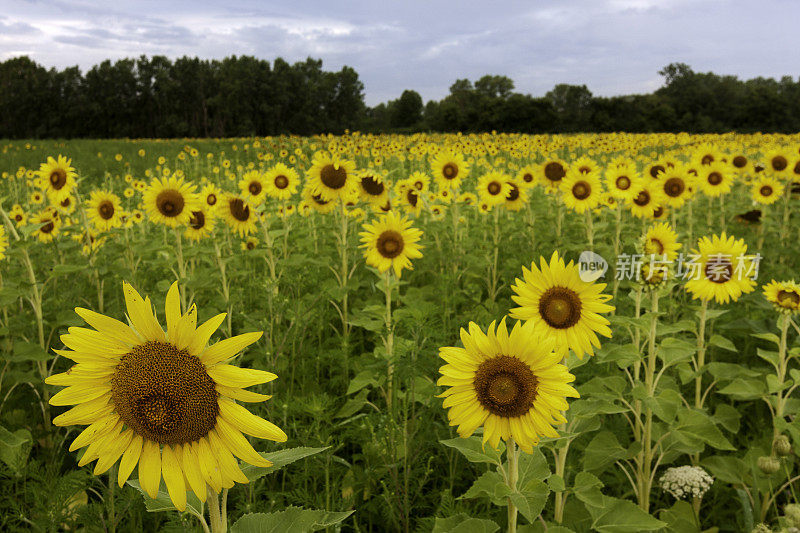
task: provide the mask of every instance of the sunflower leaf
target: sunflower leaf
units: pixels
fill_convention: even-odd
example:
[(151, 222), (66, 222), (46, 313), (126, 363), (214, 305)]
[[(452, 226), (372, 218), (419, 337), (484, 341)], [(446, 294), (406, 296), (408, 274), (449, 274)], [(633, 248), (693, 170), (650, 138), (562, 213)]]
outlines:
[(247, 476), (251, 482), (265, 475), (273, 473), (279, 470), (285, 466), (299, 460), (322, 452), (331, 447), (316, 448), (306, 447), (297, 447), (266, 453), (260, 453), (260, 455), (272, 463), (272, 466), (266, 467), (258, 467), (244, 463), (241, 467), (242, 472)]
[(479, 437), (462, 438), (459, 437), (451, 439), (439, 441), (446, 446), (454, 448), (462, 454), (469, 462), (488, 463), (499, 465), (501, 464), (501, 457), (504, 447), (502, 441), (499, 445), (499, 449), (495, 450), (490, 446), (484, 446)]
[(498, 525), (491, 520), (470, 517), (462, 512), (458, 514), (445, 518), (436, 518), (433, 527), (432, 533), (494, 533), (500, 529)]
[(317, 531), (338, 524), (348, 517), (355, 511), (337, 512), (305, 509), (298, 507), (289, 507), (284, 510), (270, 513), (253, 513), (247, 514), (234, 523), (231, 529), (231, 533), (271, 533), (296, 532), (301, 533)]

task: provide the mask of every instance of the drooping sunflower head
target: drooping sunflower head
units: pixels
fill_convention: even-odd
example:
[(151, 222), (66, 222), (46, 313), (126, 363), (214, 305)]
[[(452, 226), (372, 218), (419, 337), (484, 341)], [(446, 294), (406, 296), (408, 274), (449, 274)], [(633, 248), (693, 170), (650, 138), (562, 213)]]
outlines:
[(675, 259), (682, 245), (678, 240), (677, 234), (669, 224), (665, 222), (661, 222), (650, 226), (644, 235), (641, 242), (641, 247), (644, 255), (649, 256), (653, 255), (659, 258), (666, 256), (667, 260), (671, 261)]
[(757, 275), (758, 264), (754, 257), (747, 255), (747, 246), (742, 239), (737, 240), (723, 232), (721, 236), (703, 237), (698, 242), (698, 249), (694, 251), (684, 277), (688, 278), (684, 288), (696, 299), (707, 301), (713, 299), (720, 303), (737, 300), (743, 294), (752, 292), (756, 284), (754, 279)]
[(774, 308), (781, 313), (790, 314), (800, 313), (800, 286), (795, 280), (777, 282), (773, 279), (770, 283), (762, 287), (764, 296), (769, 302), (773, 304)]
[(90, 198), (87, 204), (86, 212), (89, 220), (96, 229), (100, 231), (107, 231), (112, 228), (119, 227), (122, 225), (122, 211), (120, 199), (117, 195), (103, 190), (94, 190), (90, 192)]
[(508, 180), (509, 190), (505, 198), (504, 207), (510, 211), (518, 211), (527, 205), (528, 202), (529, 188), (523, 187), (516, 179)]
[(266, 192), (270, 197), (283, 200), (288, 200), (295, 194), (300, 183), (300, 177), (296, 170), (282, 163), (277, 163), (265, 173), (264, 177)]
[(448, 419), (462, 437), (468, 437), (479, 427), (483, 426), (483, 441), (497, 450), (500, 440), (508, 442), (512, 438), (528, 454), (542, 437), (558, 437), (553, 426), (566, 420), (561, 412), (568, 409), (567, 397), (579, 397), (578, 393), (570, 384), (575, 378), (561, 362), (562, 355), (554, 350), (554, 339), (540, 336), (531, 324), (516, 322), (509, 334), (504, 318), (498, 326), (494, 321), (485, 332), (475, 323), (469, 323), (469, 331), (461, 330), (462, 347), (441, 347), (439, 355), (448, 363), (441, 367), (438, 385), (448, 387), (439, 397), (445, 398), (442, 406), (448, 409)]
[(567, 207), (578, 213), (593, 209), (598, 206), (602, 198), (603, 189), (598, 172), (582, 172), (577, 167), (571, 166), (564, 179), (561, 181), (560, 186), (564, 203)]
[(478, 181), (477, 188), (477, 192), (482, 200), (494, 206), (504, 203), (507, 196), (510, 190), (509, 182), (511, 178), (507, 175), (497, 171), (490, 171), (482, 176)]
[(601, 293), (606, 285), (601, 283), (587, 282), (580, 279), (578, 267), (572, 261), (568, 264), (554, 252), (548, 265), (544, 258), (540, 258), (540, 268), (533, 262), (530, 269), (523, 268), (523, 279), (516, 279), (512, 289), (515, 293), (511, 298), (520, 306), (511, 310), (510, 317), (532, 321), (535, 329), (543, 338), (553, 337), (556, 341), (555, 350), (565, 357), (570, 349), (581, 359), (585, 354), (593, 355), (595, 347), (600, 347), (598, 333), (606, 337), (611, 337), (610, 322), (600, 315), (611, 311), (615, 308), (607, 303), (611, 296)]
[(28, 221), (33, 226), (41, 226), (31, 234), (41, 242), (52, 242), (59, 234), (62, 224), (62, 219), (58, 215), (57, 211), (48, 208), (31, 216)]
[(241, 194), (248, 199), (252, 205), (258, 205), (262, 202), (266, 195), (265, 178), (259, 170), (248, 170), (242, 177), (238, 184)]
[(215, 213), (222, 218), (231, 229), (242, 237), (253, 232), (256, 226), (258, 216), (254, 208), (246, 197), (226, 192), (219, 202)]
[(312, 164), (306, 173), (307, 185), (312, 189), (314, 194), (327, 202), (333, 202), (338, 200), (347, 201), (358, 195), (358, 186), (356, 172), (356, 167), (354, 162), (331, 155), (326, 152), (317, 152), (312, 159)]
[(753, 181), (751, 187), (751, 195), (753, 200), (762, 205), (769, 205), (774, 203), (780, 199), (784, 193), (784, 184), (770, 175), (765, 173), (761, 173), (756, 180)]
[(382, 177), (379, 173), (367, 170), (363, 170), (359, 175), (359, 194), (362, 199), (372, 203), (382, 203), (388, 196), (388, 188)]
[(202, 207), (197, 210), (192, 212), (187, 228), (183, 235), (193, 241), (198, 241), (207, 237), (212, 233), (216, 220), (213, 215), (211, 210)]
[(75, 178), (77, 174), (71, 164), (71, 159), (59, 155), (57, 159), (50, 157), (47, 158), (47, 162), (41, 164), (37, 174), (40, 179), (40, 186), (44, 192), (56, 202), (71, 194), (76, 184)]
[(172, 285), (166, 297), (166, 332), (155, 318), (149, 297), (143, 298), (125, 282), (123, 288), (130, 325), (87, 309), (75, 308), (91, 328), (71, 327), (61, 339), (67, 349), (55, 352), (77, 363), (67, 371), (47, 377), (46, 384), (66, 387), (49, 399), (53, 406), (76, 406), (53, 419), (55, 426), (89, 425), (70, 445), (72, 451), (88, 446), (78, 466), (97, 460), (94, 475), (102, 474), (121, 458), (117, 481), (122, 487), (138, 463), (139, 485), (152, 498), (156, 498), (162, 476), (173, 505), (183, 511), (186, 506), (186, 489), (191, 490), (201, 501), (205, 501), (208, 487), (214, 492), (248, 481), (234, 456), (256, 466), (271, 466), (251, 445), (242, 433), (279, 442), (286, 442), (286, 434), (275, 425), (251, 413), (236, 401), (259, 402), (270, 398), (244, 388), (276, 379), (274, 374), (260, 370), (240, 368), (227, 364), (228, 360), (260, 338), (262, 332), (248, 333), (209, 344), (209, 339), (225, 318), (225, 313), (213, 317), (198, 327), (196, 306), (192, 305), (185, 313), (181, 312), (177, 284)]
[(155, 223), (167, 225), (174, 228), (188, 223), (191, 213), (199, 208), (200, 200), (194, 192), (196, 186), (184, 181), (183, 178), (174, 176), (167, 178), (154, 178), (144, 191), (143, 202), (149, 218)]
[(422, 235), (421, 231), (413, 227), (411, 221), (393, 211), (381, 216), (376, 222), (366, 223), (363, 226), (364, 231), (359, 233), (361, 242), (360, 247), (364, 249), (364, 256), (368, 265), (376, 267), (382, 274), (392, 268), (397, 278), (401, 277), (402, 268), (413, 269), (411, 259), (422, 258), (421, 247), (418, 243)]
[(442, 150), (435, 156), (431, 162), (431, 170), (436, 181), (440, 189), (451, 189), (455, 190), (459, 188), (464, 178), (469, 174), (470, 166), (465, 160), (461, 153), (449, 150)]

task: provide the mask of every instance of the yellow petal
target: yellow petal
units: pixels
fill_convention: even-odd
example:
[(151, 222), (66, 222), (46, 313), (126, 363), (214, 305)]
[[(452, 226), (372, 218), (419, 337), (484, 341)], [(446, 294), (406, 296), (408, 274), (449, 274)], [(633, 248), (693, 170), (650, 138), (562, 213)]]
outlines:
[(218, 461), (223, 475), (228, 477), (232, 480), (244, 484), (249, 483), (249, 479), (244, 474), (239, 467), (237, 461), (232, 454), (223, 443), (215, 430), (211, 430), (208, 435), (209, 443), (214, 454)]
[(93, 400), (78, 405), (63, 413), (52, 420), (52, 423), (57, 426), (82, 425), (91, 424), (108, 415), (114, 410), (114, 406), (108, 403), (112, 395), (107, 393)]
[(183, 473), (177, 458), (173, 449), (170, 445), (165, 445), (163, 449), (162, 458), (162, 470), (165, 483), (169, 494), (174, 506), (180, 511), (184, 511), (186, 507), (186, 494)]
[(199, 466), (197, 455), (192, 445), (187, 443), (182, 448), (182, 468), (187, 481), (195, 495), (203, 502), (205, 502), (207, 493), (206, 488), (206, 484)]
[(193, 355), (198, 355), (203, 352), (210, 338), (222, 323), (226, 317), (228, 313), (221, 313), (206, 321), (197, 328), (193, 334), (190, 342), (187, 348), (188, 352)]
[(100, 475), (109, 469), (120, 457), (125, 451), (129, 445), (134, 434), (132, 430), (128, 429), (120, 433), (119, 437), (115, 438), (108, 449), (100, 453), (100, 457), (94, 469), (94, 475)]
[(235, 455), (241, 459), (255, 466), (261, 466), (263, 467), (270, 466), (270, 462), (257, 453), (244, 436), (222, 418), (218, 418), (216, 429), (218, 435), (227, 448)]
[(251, 413), (245, 408), (232, 401), (225, 398), (220, 398), (218, 402), (220, 410), (220, 415), (236, 429), (246, 434), (256, 437), (284, 443), (287, 439), (287, 435), (278, 426)]
[(177, 327), (181, 316), (180, 299), (177, 280), (170, 287), (166, 295), (165, 310), (167, 329), (167, 337), (170, 342), (174, 343), (177, 338)]
[(217, 383), (231, 387), (242, 388), (269, 382), (277, 378), (275, 374), (261, 370), (241, 368), (231, 365), (221, 364), (207, 369), (207, 373)]
[(262, 336), (262, 332), (251, 332), (232, 337), (218, 342), (207, 348), (200, 356), (201, 361), (208, 366), (212, 365), (231, 358), (240, 352), (246, 347), (254, 343)]
[(98, 331), (122, 343), (132, 346), (139, 344), (142, 341), (128, 325), (120, 321), (88, 309), (77, 307), (75, 311), (85, 322)]
[(204, 437), (193, 443), (198, 459), (198, 464), (201, 472), (207, 484), (211, 486), (212, 490), (219, 494), (222, 488), (222, 481), (219, 467), (217, 462), (211, 451), (210, 446), (206, 438)]
[(90, 385), (73, 385), (61, 390), (52, 397), (49, 401), (50, 405), (58, 406), (75, 405), (93, 400), (109, 392), (111, 389), (110, 385), (88, 384)]
[(217, 383), (216, 390), (220, 395), (240, 401), (249, 403), (262, 402), (271, 398), (272, 396), (253, 392), (238, 388), (225, 386)]
[(118, 484), (121, 488), (125, 483), (132, 472), (138, 461), (142, 450), (143, 438), (139, 435), (134, 435), (130, 443), (124, 452), (121, 460), (118, 472)]
[(71, 452), (83, 447), (90, 443), (95, 437), (100, 437), (119, 420), (118, 414), (110, 414), (102, 418), (91, 424), (81, 432), (71, 444), (69, 450)]
[(185, 349), (190, 343), (195, 332), (196, 321), (197, 317), (197, 310), (196, 305), (192, 304), (188, 311), (179, 319), (176, 332), (175, 343), (179, 350)]
[(151, 341), (165, 341), (164, 333), (154, 316), (148, 300), (143, 300), (136, 290), (127, 282), (123, 282), (123, 289), (129, 318), (134, 329), (144, 338)]
[(158, 494), (161, 476), (161, 459), (159, 443), (145, 439), (141, 453), (138, 470), (139, 474), (139, 483), (142, 489), (150, 498), (155, 499)]

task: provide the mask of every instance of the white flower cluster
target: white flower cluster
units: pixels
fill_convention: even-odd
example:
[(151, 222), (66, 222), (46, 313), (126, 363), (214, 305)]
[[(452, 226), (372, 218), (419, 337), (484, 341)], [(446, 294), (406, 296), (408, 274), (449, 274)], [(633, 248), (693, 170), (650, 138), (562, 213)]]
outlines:
[(713, 483), (714, 479), (702, 468), (694, 466), (682, 466), (676, 467), (668, 468), (659, 481), (662, 490), (668, 492), (677, 499), (683, 499), (690, 496), (702, 498)]

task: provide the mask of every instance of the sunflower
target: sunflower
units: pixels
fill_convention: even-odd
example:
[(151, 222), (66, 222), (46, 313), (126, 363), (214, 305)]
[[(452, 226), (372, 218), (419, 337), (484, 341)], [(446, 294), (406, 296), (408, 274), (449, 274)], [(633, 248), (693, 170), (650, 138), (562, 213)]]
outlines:
[(721, 236), (713, 235), (712, 238), (704, 237), (698, 241), (698, 250), (693, 250), (693, 260), (687, 266), (687, 270), (683, 276), (688, 279), (684, 288), (696, 299), (707, 301), (714, 299), (719, 303), (726, 303), (731, 300), (736, 301), (744, 293), (749, 293), (753, 291), (756, 283), (751, 277), (755, 265), (751, 257), (746, 256), (747, 247), (743, 239), (736, 240), (733, 236), (728, 237), (724, 231)]
[(572, 161), (570, 168), (574, 168), (582, 174), (599, 174), (601, 170), (597, 162), (593, 159), (586, 156), (582, 156)]
[(177, 177), (173, 176), (168, 178), (154, 178), (145, 191), (143, 197), (144, 206), (149, 218), (155, 223), (161, 223), (174, 228), (188, 223), (192, 212), (199, 209), (200, 201), (194, 193), (195, 186)]
[(213, 230), (215, 223), (215, 219), (207, 209), (202, 207), (199, 209), (192, 212), (187, 228), (184, 232), (184, 236), (191, 240), (198, 241), (210, 235)]
[(524, 188), (520, 183), (515, 180), (510, 180), (506, 183), (509, 185), (509, 191), (506, 196), (504, 206), (507, 210), (516, 212), (522, 209), (528, 202), (528, 188)]
[(460, 186), (462, 181), (469, 173), (470, 167), (461, 154), (450, 150), (441, 150), (430, 162), (431, 168), (434, 178), (440, 189), (450, 189), (457, 190)]
[(720, 162), (713, 162), (698, 169), (698, 186), (707, 197), (717, 197), (730, 191), (733, 183), (733, 174), (727, 166)]
[(296, 170), (281, 163), (277, 163), (266, 172), (263, 177), (265, 184), (266, 193), (273, 198), (284, 200), (290, 199), (297, 191), (298, 186), (300, 182), (300, 177)]
[(37, 173), (40, 179), (41, 187), (54, 202), (59, 202), (66, 196), (70, 195), (76, 184), (75, 178), (77, 174), (71, 164), (71, 159), (59, 155), (57, 159), (48, 156), (46, 163), (42, 163)]
[(335, 207), (335, 204), (331, 201), (323, 199), (321, 195), (315, 193), (313, 189), (308, 184), (303, 188), (302, 194), (307, 205), (316, 212), (323, 214), (331, 213)]
[(520, 187), (525, 188), (533, 188), (537, 184), (536, 173), (536, 169), (535, 165), (526, 165), (519, 170), (515, 178), (515, 182), (519, 184)]
[(31, 193), (30, 198), (31, 202), (38, 205), (43, 203), (45, 196), (42, 192), (38, 191), (33, 191), (35, 192)]
[(242, 237), (249, 234), (255, 230), (257, 219), (257, 215), (253, 207), (245, 197), (226, 192), (217, 205), (216, 213), (222, 217), (230, 228)]
[(388, 188), (382, 177), (379, 173), (363, 170), (359, 175), (359, 194), (362, 199), (374, 204), (379, 204), (385, 202), (388, 198)]
[(86, 213), (90, 221), (98, 231), (107, 231), (111, 229), (122, 225), (121, 217), (122, 211), (119, 197), (112, 193), (102, 190), (94, 190), (90, 192), (90, 198), (87, 203)]
[(462, 203), (468, 206), (476, 205), (478, 201), (477, 195), (473, 193), (469, 192), (465, 192), (460, 194), (457, 198), (457, 203)]
[(220, 189), (216, 185), (212, 183), (207, 183), (203, 188), (200, 194), (201, 199), (202, 203), (208, 207), (213, 209), (217, 204), (222, 193)]
[(659, 183), (653, 180), (647, 180), (637, 184), (634, 188), (628, 203), (631, 213), (638, 218), (652, 218), (655, 210), (665, 203), (664, 193)]
[(693, 181), (694, 176), (688, 173), (683, 165), (674, 165), (659, 174), (659, 184), (664, 194), (663, 198), (666, 205), (675, 209), (681, 208), (691, 196)]
[(402, 207), (405, 213), (417, 216), (420, 214), (423, 207), (423, 201), (421, 200), (419, 191), (410, 183), (404, 180), (396, 184), (396, 194), (398, 201), (398, 205)]
[(791, 171), (791, 163), (793, 159), (791, 151), (784, 147), (780, 146), (770, 146), (764, 153), (763, 161), (767, 170), (778, 176), (787, 176)]
[(510, 191), (510, 187), (508, 183), (511, 178), (507, 175), (497, 171), (490, 171), (482, 176), (478, 181), (477, 187), (477, 191), (482, 201), (494, 206), (504, 203), (506, 197)]
[(29, 217), (28, 223), (34, 226), (41, 226), (31, 234), (41, 242), (51, 242), (57, 236), (62, 225), (61, 219), (55, 211), (50, 209), (46, 209)]
[(559, 189), (561, 180), (566, 176), (567, 166), (563, 160), (556, 158), (547, 158), (539, 167), (539, 175), (540, 181), (548, 191), (553, 192)]
[(364, 256), (368, 265), (376, 267), (382, 274), (391, 268), (399, 279), (403, 268), (413, 269), (410, 259), (422, 258), (421, 247), (418, 243), (422, 235), (421, 231), (413, 227), (410, 221), (394, 212), (390, 212), (371, 223), (367, 223), (362, 226), (365, 231), (359, 233), (361, 242), (360, 247), (364, 249)]
[(0, 223), (0, 260), (3, 260), (5, 257), (5, 252), (8, 247), (9, 242), (6, 234), (5, 227)]
[(262, 370), (240, 368), (224, 363), (261, 338), (262, 332), (246, 333), (208, 345), (209, 339), (225, 318), (225, 313), (217, 315), (196, 328), (197, 311), (194, 305), (182, 315), (177, 283), (173, 283), (167, 294), (165, 310), (167, 329), (166, 333), (155, 317), (149, 297), (144, 299), (127, 283), (122, 283), (130, 325), (87, 309), (75, 308), (76, 313), (93, 328), (72, 327), (60, 338), (68, 349), (55, 352), (78, 363), (65, 372), (48, 377), (45, 383), (66, 387), (52, 397), (50, 403), (56, 406), (77, 405), (53, 420), (54, 425), (90, 425), (71, 443), (70, 452), (88, 446), (78, 466), (97, 460), (94, 475), (102, 474), (121, 458), (117, 482), (122, 487), (138, 462), (139, 485), (152, 498), (156, 498), (162, 476), (173, 504), (182, 512), (186, 506), (186, 490), (190, 489), (201, 501), (205, 501), (208, 487), (214, 492), (248, 481), (233, 455), (255, 466), (266, 467), (272, 464), (254, 449), (242, 433), (279, 442), (287, 441), (287, 435), (275, 425), (251, 413), (237, 402), (261, 402), (270, 397), (245, 390), (248, 386), (270, 382), (276, 375)]
[(581, 172), (578, 168), (571, 166), (562, 182), (561, 180), (560, 187), (564, 203), (568, 208), (578, 213), (583, 213), (598, 206), (602, 198), (602, 186), (597, 172), (591, 172), (587, 173)]
[(242, 195), (247, 197), (252, 205), (260, 205), (265, 197), (266, 196), (265, 181), (260, 171), (256, 170), (250, 170), (244, 174), (238, 185)]
[(646, 165), (642, 173), (645, 178), (651, 178), (657, 180), (661, 178), (660, 175), (666, 171), (668, 167), (667, 162), (661, 159), (653, 161)]
[(429, 187), (430, 181), (430, 177), (423, 172), (417, 171), (411, 174), (407, 179), (414, 189), (421, 193), (427, 191)]
[(651, 225), (644, 235), (642, 239), (641, 247), (645, 255), (649, 256), (664, 257), (670, 261), (675, 259), (682, 244), (678, 242), (678, 238), (676, 233), (669, 224), (663, 222)]
[(531, 325), (516, 322), (509, 334), (504, 318), (497, 327), (493, 321), (485, 333), (473, 321), (469, 325), (469, 332), (462, 328), (460, 334), (464, 347), (441, 347), (438, 355), (448, 363), (441, 367), (437, 385), (449, 387), (438, 397), (444, 398), (443, 407), (447, 409), (450, 426), (456, 426), (460, 437), (469, 437), (478, 427), (483, 426), (483, 442), (497, 449), (501, 439), (506, 442), (513, 438), (523, 451), (531, 454), (541, 437), (559, 437), (553, 425), (566, 422), (562, 412), (568, 409), (567, 397), (579, 398), (578, 392), (570, 384), (575, 378), (561, 362), (562, 355), (554, 351), (555, 339), (540, 337)]
[(358, 194), (355, 162), (332, 156), (326, 152), (316, 152), (312, 160), (312, 164), (306, 173), (307, 184), (312, 190), (314, 194), (327, 202), (338, 200), (346, 201), (354, 197)]
[(762, 286), (764, 296), (774, 306), (776, 310), (782, 313), (791, 314), (800, 312), (800, 285), (794, 281), (786, 281), (778, 282), (773, 279), (769, 284)]
[(632, 167), (625, 165), (620, 166), (609, 167), (605, 174), (605, 181), (606, 189), (616, 198), (622, 200), (629, 200), (635, 188), (635, 186), (641, 179), (639, 174)]
[(9, 213), (10, 219), (14, 222), (17, 227), (21, 227), (27, 224), (27, 215), (24, 210), (20, 204), (14, 204), (11, 209)]
[(510, 317), (532, 321), (536, 332), (543, 338), (554, 338), (556, 342), (556, 352), (565, 357), (570, 349), (581, 359), (585, 354), (593, 355), (593, 345), (599, 348), (600, 344), (596, 333), (611, 338), (611, 332), (608, 321), (599, 314), (615, 310), (613, 306), (606, 303), (611, 297), (601, 293), (606, 285), (601, 283), (586, 282), (580, 279), (578, 267), (572, 261), (568, 264), (554, 252), (548, 265), (541, 256), (539, 269), (533, 262), (530, 270), (523, 267), (523, 280), (517, 279), (511, 289), (516, 293), (511, 299), (520, 306), (511, 310)]
[(715, 146), (708, 143), (704, 143), (695, 149), (691, 159), (692, 163), (695, 168), (710, 165), (715, 162), (719, 162), (723, 156), (719, 149)]
[(740, 174), (748, 172), (750, 165), (750, 159), (744, 150), (740, 150), (731, 153), (728, 158), (731, 166), (734, 171)]
[(249, 251), (254, 249), (259, 245), (259, 241), (256, 237), (250, 236), (245, 240), (240, 243), (240, 247), (242, 251)]
[(773, 177), (763, 173), (752, 183), (751, 190), (751, 195), (754, 201), (764, 205), (769, 205), (774, 203), (784, 194), (784, 185), (779, 181)]
[(65, 196), (63, 199), (56, 203), (50, 204), (62, 215), (69, 215), (75, 212), (76, 206), (75, 198), (72, 196)]

